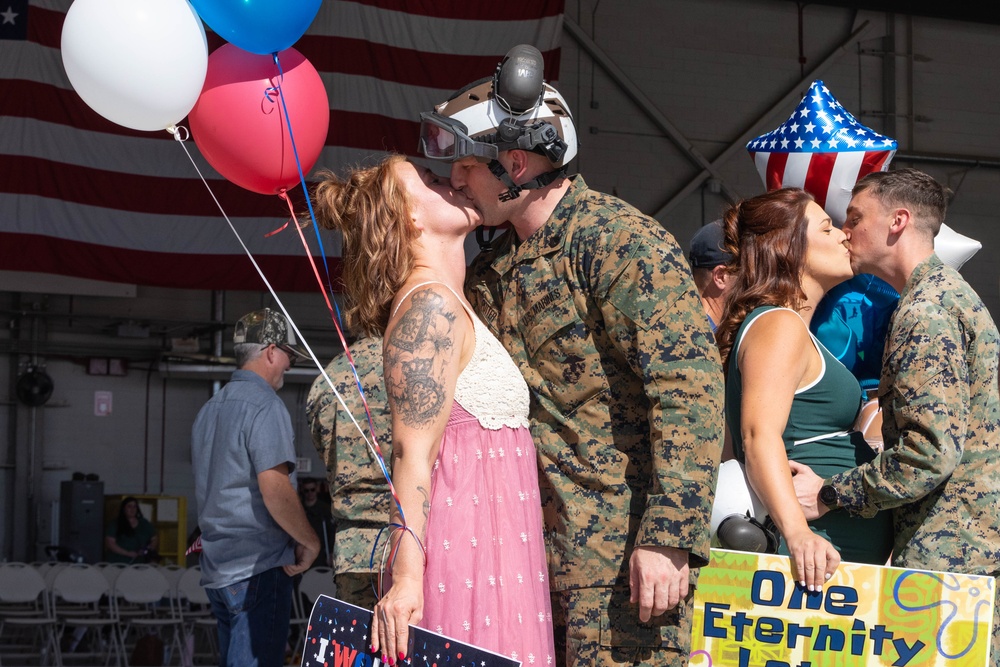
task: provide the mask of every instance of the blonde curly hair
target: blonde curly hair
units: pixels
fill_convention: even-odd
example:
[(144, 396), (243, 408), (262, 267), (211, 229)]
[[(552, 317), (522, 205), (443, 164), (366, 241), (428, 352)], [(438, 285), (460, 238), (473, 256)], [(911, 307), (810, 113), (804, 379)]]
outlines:
[(328, 170), (318, 173), (319, 180), (313, 191), (314, 212), (320, 225), (327, 229), (338, 230), (343, 234), (342, 267), (341, 275), (347, 302), (345, 317), (348, 328), (357, 334), (382, 336), (389, 319), (389, 310), (395, 295), (407, 279), (413, 267), (411, 243), (419, 234), (412, 222), (406, 191), (396, 175), (394, 166), (406, 160), (404, 156), (393, 153), (374, 166), (355, 168), (342, 178)]

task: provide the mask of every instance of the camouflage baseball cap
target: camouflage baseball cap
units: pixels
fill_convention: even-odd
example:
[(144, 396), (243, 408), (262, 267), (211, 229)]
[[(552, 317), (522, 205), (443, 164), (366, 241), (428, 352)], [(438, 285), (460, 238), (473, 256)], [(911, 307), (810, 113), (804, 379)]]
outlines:
[(236, 323), (233, 338), (234, 344), (251, 343), (265, 345), (273, 344), (289, 353), (294, 361), (296, 356), (303, 359), (310, 358), (302, 347), (298, 345), (294, 330), (289, 325), (283, 313), (267, 308), (260, 310), (254, 311), (244, 316)]

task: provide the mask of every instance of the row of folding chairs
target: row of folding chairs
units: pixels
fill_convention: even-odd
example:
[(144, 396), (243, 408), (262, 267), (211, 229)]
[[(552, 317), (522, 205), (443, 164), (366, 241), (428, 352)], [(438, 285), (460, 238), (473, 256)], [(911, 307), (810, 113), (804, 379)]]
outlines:
[(131, 657), (149, 649), (157, 653), (154, 657), (140, 656), (138, 663), (193, 665), (200, 634), (204, 657), (216, 663), (215, 624), (204, 589), (200, 585), (199, 568), (162, 568), (152, 565), (40, 563), (0, 563), (0, 665), (113, 665), (129, 667)]
[[(218, 664), (216, 624), (206, 592), (200, 584), (201, 568), (161, 567), (152, 565), (41, 563), (0, 563), (0, 667), (31, 665), (112, 665), (130, 667), (134, 655), (136, 664), (151, 664), (141, 649), (163, 650), (162, 665)], [(318, 566), (302, 574), (294, 595), (289, 642), (291, 663), (298, 664), (312, 606), (319, 594), (336, 595), (332, 569)]]

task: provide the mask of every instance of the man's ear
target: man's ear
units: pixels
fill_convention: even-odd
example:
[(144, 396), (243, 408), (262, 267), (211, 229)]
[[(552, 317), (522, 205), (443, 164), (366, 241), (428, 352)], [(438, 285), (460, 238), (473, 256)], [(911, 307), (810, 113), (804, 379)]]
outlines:
[(890, 234), (897, 235), (901, 233), (905, 229), (913, 224), (912, 214), (908, 208), (896, 208), (892, 214), (892, 219), (890, 223)]
[(510, 164), (506, 167), (511, 178), (516, 183), (523, 183), (526, 179), (526, 173), (528, 169), (528, 153), (520, 149), (514, 149), (507, 152)]
[(729, 278), (729, 274), (726, 265), (718, 265), (712, 268), (712, 282), (720, 291), (725, 289)]

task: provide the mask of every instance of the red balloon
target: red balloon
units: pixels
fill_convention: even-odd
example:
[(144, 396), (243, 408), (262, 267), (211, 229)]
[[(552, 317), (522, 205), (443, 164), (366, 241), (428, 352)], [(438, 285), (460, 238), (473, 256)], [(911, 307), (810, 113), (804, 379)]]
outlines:
[[(323, 82), (314, 66), (296, 49), (290, 48), (277, 53), (283, 77), (272, 57), (251, 53), (226, 43), (209, 56), (206, 80), (200, 96), (189, 116), (192, 137), (207, 161), (224, 177), (243, 188), (263, 194), (276, 194), (297, 184), (299, 176), (292, 144), (293, 137), (304, 175), (308, 173), (318, 159), (326, 140), (329, 124), (329, 103)], [(278, 86), (285, 101), (284, 107), (278, 93)], [(286, 124), (285, 107), (290, 120)]]

